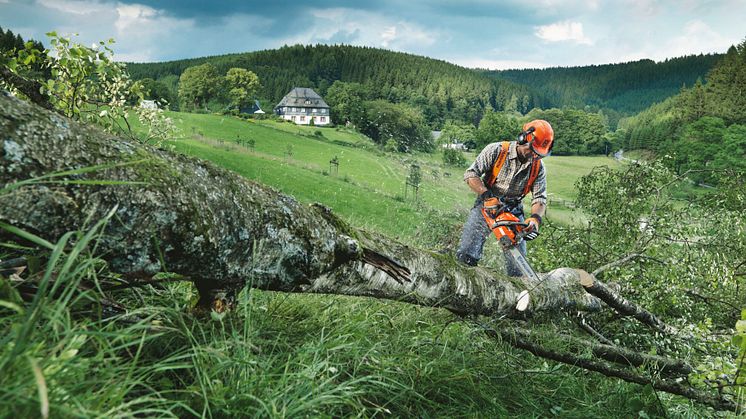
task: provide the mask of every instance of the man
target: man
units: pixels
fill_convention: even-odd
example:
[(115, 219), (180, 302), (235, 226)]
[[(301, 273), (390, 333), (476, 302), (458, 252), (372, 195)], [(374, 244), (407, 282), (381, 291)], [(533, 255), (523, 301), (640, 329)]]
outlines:
[[(524, 125), (517, 141), (488, 144), (478, 155), (475, 162), (465, 171), (464, 178), (470, 189), (479, 195), (466, 221), (456, 256), (460, 262), (475, 267), (482, 255), (482, 251), (486, 238), (492, 232), (482, 214), (482, 208), (485, 200), (492, 204), (499, 200), (499, 206), (505, 205), (505, 209), (524, 221), (522, 198), (530, 192), (532, 194), (531, 215), (526, 221), (529, 225), (525, 240), (532, 240), (536, 238), (546, 209), (546, 170), (540, 159), (550, 154), (553, 144), (554, 136), (552, 126), (545, 120), (534, 120)], [(508, 257), (506, 261), (507, 274), (511, 276), (521, 276), (521, 272)], [(522, 239), (518, 248), (525, 257), (526, 244)]]

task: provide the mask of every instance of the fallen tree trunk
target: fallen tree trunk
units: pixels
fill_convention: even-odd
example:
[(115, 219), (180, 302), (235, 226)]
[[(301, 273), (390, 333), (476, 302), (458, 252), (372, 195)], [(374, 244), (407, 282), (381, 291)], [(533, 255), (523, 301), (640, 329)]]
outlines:
[[(408, 247), (375, 234), (356, 230), (320, 205), (305, 206), (289, 197), (206, 162), (107, 135), (95, 128), (83, 126), (4, 94), (0, 99), (0, 132), (3, 144), (0, 156), (0, 183), (9, 187), (0, 197), (0, 220), (54, 242), (66, 232), (81, 229), (87, 220), (102, 218), (114, 206), (119, 205), (99, 244), (113, 271), (133, 276), (146, 276), (164, 270), (192, 277), (200, 291), (202, 304), (209, 304), (217, 295), (232, 294), (250, 282), (253, 287), (269, 290), (316, 292), (379, 297), (441, 307), (463, 314), (514, 315), (517, 296), (524, 289), (532, 289), (535, 283), (457, 264), (452, 257)], [(578, 271), (561, 268), (546, 274), (547, 279), (532, 293), (530, 310), (555, 310), (559, 308), (598, 310), (602, 304), (583, 290)], [(53, 173), (72, 171), (65, 176), (28, 180)], [(79, 170), (90, 166), (101, 169), (84, 173)], [(98, 186), (94, 180), (106, 181)]]
[[(102, 219), (111, 208), (118, 208), (96, 246), (113, 271), (132, 277), (149, 276), (163, 270), (191, 277), (200, 292), (200, 304), (208, 305), (221, 295), (234, 293), (247, 285), (266, 290), (327, 293), (382, 298), (445, 308), (459, 314), (514, 316), (518, 296), (523, 289), (531, 290), (529, 311), (599, 310), (603, 304), (580, 283), (589, 274), (565, 267), (541, 275), (541, 279), (512, 278), (484, 269), (467, 267), (456, 263), (453, 257), (410, 247), (372, 233), (354, 229), (321, 205), (304, 206), (290, 197), (207, 163), (104, 134), (96, 128), (81, 126), (65, 118), (5, 94), (0, 94), (0, 221), (54, 242), (67, 232), (83, 229), (90, 220)], [(687, 366), (674, 360), (631, 357), (611, 348), (597, 346), (593, 355), (618, 362), (620, 356), (633, 366), (650, 362), (684, 374)], [(558, 358), (553, 351), (516, 339), (510, 342), (545, 358), (574, 363), (577, 357)], [(613, 369), (611, 375), (631, 382), (646, 383), (627, 370)], [(700, 400), (699, 393), (688, 393), (668, 385), (655, 387)], [(578, 366), (603, 373), (593, 359)], [(0, 229), (0, 237), (10, 235), (5, 229)], [(719, 407), (732, 405), (707, 403)]]

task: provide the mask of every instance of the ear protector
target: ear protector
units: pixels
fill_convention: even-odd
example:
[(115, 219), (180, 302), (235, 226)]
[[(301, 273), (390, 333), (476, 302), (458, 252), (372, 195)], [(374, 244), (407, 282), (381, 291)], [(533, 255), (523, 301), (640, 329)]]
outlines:
[(534, 137), (530, 135), (535, 131), (535, 127), (531, 126), (527, 130), (523, 131), (518, 135), (517, 140), (517, 144), (519, 145), (523, 145), (529, 143), (533, 138)]

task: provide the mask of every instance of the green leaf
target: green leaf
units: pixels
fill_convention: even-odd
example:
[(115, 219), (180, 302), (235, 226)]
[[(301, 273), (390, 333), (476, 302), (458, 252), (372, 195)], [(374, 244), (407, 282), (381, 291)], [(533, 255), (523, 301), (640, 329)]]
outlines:
[(742, 333), (746, 333), (746, 320), (738, 320), (736, 324), (736, 329), (737, 331)]
[(740, 344), (744, 342), (744, 335), (736, 335), (734, 336), (733, 336), (731, 341), (734, 346), (739, 347), (742, 345)]

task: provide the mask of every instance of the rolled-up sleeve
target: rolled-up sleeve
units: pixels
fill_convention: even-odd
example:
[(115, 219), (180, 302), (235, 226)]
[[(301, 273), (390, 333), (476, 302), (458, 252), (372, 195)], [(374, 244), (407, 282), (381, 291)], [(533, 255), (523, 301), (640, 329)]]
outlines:
[(546, 179), (546, 165), (542, 164), (541, 168), (533, 185), (532, 190), (532, 199), (531, 204), (533, 205), (539, 203), (546, 205), (547, 204)]
[(475, 160), (464, 173), (464, 181), (475, 177), (479, 178), (492, 169), (497, 157), (498, 152), (497, 148), (502, 145), (499, 143), (491, 143), (484, 148), (479, 154)]

